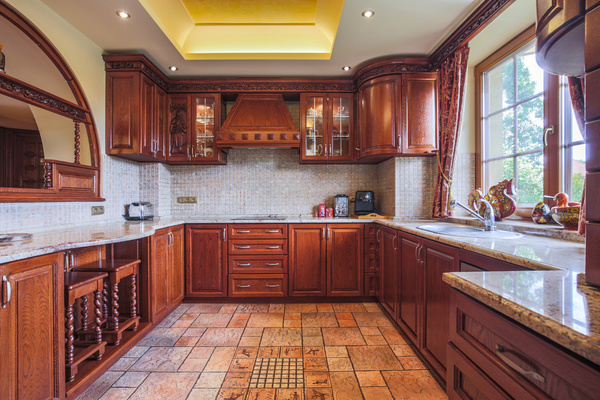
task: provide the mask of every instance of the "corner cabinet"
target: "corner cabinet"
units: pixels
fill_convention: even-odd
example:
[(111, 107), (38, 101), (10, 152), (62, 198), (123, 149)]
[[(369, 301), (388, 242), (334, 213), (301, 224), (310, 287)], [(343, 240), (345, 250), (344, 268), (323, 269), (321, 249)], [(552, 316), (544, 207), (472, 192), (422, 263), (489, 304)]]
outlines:
[(227, 224), (210, 224), (186, 225), (186, 298), (223, 297), (227, 297), (227, 257), (228, 253), (227, 242)]
[(300, 97), (301, 137), (301, 161), (306, 163), (311, 162), (346, 162), (355, 160), (355, 137), (353, 120), (354, 116), (353, 109), (354, 96), (350, 94), (325, 94), (303, 93)]

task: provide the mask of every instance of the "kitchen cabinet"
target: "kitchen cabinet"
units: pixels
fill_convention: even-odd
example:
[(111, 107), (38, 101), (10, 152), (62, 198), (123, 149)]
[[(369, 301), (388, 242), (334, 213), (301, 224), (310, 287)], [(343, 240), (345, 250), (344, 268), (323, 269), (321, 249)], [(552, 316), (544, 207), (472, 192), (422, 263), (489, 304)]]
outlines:
[(399, 287), (399, 302), (397, 322), (413, 343), (418, 346), (422, 329), (420, 325), (421, 321), (422, 299), (422, 267), (418, 253), (421, 249), (420, 238), (404, 234), (400, 234), (401, 261)]
[(327, 224), (327, 296), (362, 296), (364, 293), (364, 256), (362, 242), (363, 244), (363, 224)]
[(380, 244), (381, 226), (377, 224), (366, 224), (364, 230), (364, 246), (365, 260), (364, 264), (365, 274), (365, 290), (364, 292), (366, 296), (373, 296), (379, 298), (380, 296)]
[(184, 284), (183, 227), (179, 226), (157, 230), (152, 239), (152, 248), (151, 259), (152, 265), (150, 274), (151, 288), (152, 293), (151, 300), (151, 309), (152, 321), (157, 321), (168, 312), (184, 298)]
[(107, 129), (106, 142), (107, 154), (138, 161), (159, 161), (165, 159), (165, 148), (164, 150), (166, 122), (165, 118), (166, 92), (145, 74), (139, 71), (107, 71), (106, 101), (106, 123)]
[(437, 73), (415, 73), (413, 74), (404, 74), (402, 78), (403, 86), (403, 93), (406, 97), (405, 102), (405, 120), (403, 123), (402, 138), (401, 143), (402, 154), (409, 154), (420, 155), (434, 152), (437, 148), (438, 137), (437, 92)]
[(174, 94), (169, 96), (169, 125), (167, 162), (174, 164), (226, 164), (226, 154), (215, 145), (215, 133), (220, 127), (222, 115), (222, 107), (220, 94), (204, 94), (198, 95)]
[(301, 162), (334, 162), (353, 161), (355, 157), (355, 136), (353, 124), (353, 106), (354, 98), (352, 94), (326, 94), (304, 93), (300, 95), (301, 135)]
[(325, 296), (327, 291), (326, 268), (327, 257), (326, 228), (325, 224), (288, 224), (289, 248), (289, 283), (288, 287), (290, 296)]
[(2, 378), (0, 382), (1, 397), (9, 399), (51, 399), (64, 396), (65, 384), (65, 337), (64, 326), (65, 322), (63, 284), (64, 256), (62, 252), (0, 265), (2, 309), (0, 308), (0, 355), (2, 362)]
[(221, 297), (227, 297), (227, 224), (193, 224), (186, 227), (186, 298)]
[(398, 233), (396, 229), (385, 227), (381, 227), (381, 268), (380, 299), (380, 303), (392, 318), (396, 319), (397, 305), (398, 281), (398, 261), (399, 257), (398, 248)]

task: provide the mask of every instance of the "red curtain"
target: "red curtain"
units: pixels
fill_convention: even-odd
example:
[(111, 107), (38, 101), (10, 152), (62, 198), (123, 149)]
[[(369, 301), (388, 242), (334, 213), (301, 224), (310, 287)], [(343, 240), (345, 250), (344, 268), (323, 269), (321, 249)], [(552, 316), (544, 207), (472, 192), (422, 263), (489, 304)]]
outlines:
[[(585, 130), (584, 114), (585, 110), (584, 85), (584, 79), (576, 77), (568, 77), (568, 81), (573, 110), (579, 127), (584, 139), (586, 139)], [(579, 218), (578, 231), (580, 235), (585, 235), (585, 182), (584, 178), (584, 189), (582, 195), (580, 213)]]
[(453, 172), (456, 145), (461, 124), (463, 106), (465, 94), (465, 87), (469, 49), (468, 45), (464, 45), (445, 59), (440, 68), (439, 75), (439, 130), (438, 173), (433, 208), (433, 218), (444, 218), (452, 215), (448, 208)]

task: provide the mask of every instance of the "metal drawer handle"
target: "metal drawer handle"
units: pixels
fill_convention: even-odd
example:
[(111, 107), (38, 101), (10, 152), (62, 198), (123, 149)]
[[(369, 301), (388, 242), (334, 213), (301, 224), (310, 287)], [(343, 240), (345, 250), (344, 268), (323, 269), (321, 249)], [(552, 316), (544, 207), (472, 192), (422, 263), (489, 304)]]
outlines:
[(264, 265), (269, 266), (278, 266), (281, 264), (279, 263), (267, 263)]
[(238, 263), (235, 265), (240, 266), (251, 266), (251, 263)]
[(252, 286), (250, 285), (239, 285), (238, 283), (237, 287), (240, 288), (248, 288)]
[(266, 284), (266, 287), (271, 288), (276, 288), (280, 286), (279, 284), (273, 285), (275, 284)]
[(4, 296), (5, 298), (2, 304), (2, 308), (6, 308), (7, 304), (10, 302), (11, 296), (12, 291), (10, 282), (8, 281), (6, 276), (2, 276), (2, 283), (5, 288), (4, 292)]
[(265, 231), (265, 233), (280, 233), (280, 231), (278, 230), (267, 230), (269, 231)]
[(545, 382), (545, 377), (539, 373), (535, 371), (530, 371), (526, 370), (507, 357), (504, 353), (505, 350), (503, 346), (496, 344), (496, 350), (495, 354), (506, 364), (511, 368), (517, 372), (525, 376), (529, 377), (533, 379), (541, 382)]
[(248, 233), (252, 232), (248, 230), (242, 230), (244, 231), (240, 230), (237, 230), (236, 233)]
[(281, 247), (277, 246), (266, 246), (266, 249), (278, 249)]
[(249, 249), (252, 247), (250, 246), (245, 246), (239, 245), (235, 247), (238, 249)]

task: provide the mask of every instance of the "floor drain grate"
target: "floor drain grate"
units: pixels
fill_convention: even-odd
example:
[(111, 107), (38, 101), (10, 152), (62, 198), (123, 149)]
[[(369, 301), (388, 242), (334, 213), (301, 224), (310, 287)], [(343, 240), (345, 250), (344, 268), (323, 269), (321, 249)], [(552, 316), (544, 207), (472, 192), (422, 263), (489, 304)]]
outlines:
[(257, 358), (254, 367), (250, 383), (250, 388), (291, 388), (304, 387), (303, 362), (303, 358)]

